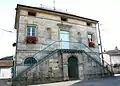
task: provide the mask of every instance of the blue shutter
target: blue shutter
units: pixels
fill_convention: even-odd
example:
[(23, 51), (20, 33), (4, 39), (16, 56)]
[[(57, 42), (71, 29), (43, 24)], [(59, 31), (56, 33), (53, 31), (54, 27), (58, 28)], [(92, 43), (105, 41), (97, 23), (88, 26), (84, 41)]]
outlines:
[(30, 36), (30, 31), (31, 27), (29, 26), (27, 26), (27, 36)]

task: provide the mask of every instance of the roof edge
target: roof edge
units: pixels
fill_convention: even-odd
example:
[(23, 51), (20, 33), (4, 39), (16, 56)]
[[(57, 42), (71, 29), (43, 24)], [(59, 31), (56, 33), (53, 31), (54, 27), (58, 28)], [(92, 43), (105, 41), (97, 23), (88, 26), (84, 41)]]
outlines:
[(21, 7), (25, 7), (35, 9), (42, 10), (46, 11), (53, 12), (57, 13), (71, 16), (75, 17), (86, 20), (93, 22), (98, 23), (99, 21), (92, 19), (84, 17), (79, 16), (72, 14), (58, 11), (54, 10), (47, 9), (38, 7), (29, 6), (27, 5), (17, 4), (17, 8)]

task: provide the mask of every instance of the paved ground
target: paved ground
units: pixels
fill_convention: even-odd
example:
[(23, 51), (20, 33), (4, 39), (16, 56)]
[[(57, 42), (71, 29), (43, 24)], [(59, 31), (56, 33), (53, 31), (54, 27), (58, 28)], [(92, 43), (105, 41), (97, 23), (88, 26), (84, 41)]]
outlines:
[(94, 80), (84, 81), (77, 80), (73, 81), (62, 82), (56, 83), (45, 84), (37, 85), (30, 85), (33, 86), (120, 86), (120, 76), (114, 76), (116, 77), (111, 77), (107, 78)]
[(67, 81), (63, 82), (51, 83), (47, 84), (35, 85), (29, 85), (32, 86), (69, 86), (75, 83), (80, 82), (80, 80), (75, 80), (71, 81)]
[(8, 86), (7, 81), (9, 80), (1, 79), (0, 80), (0, 86)]
[(75, 83), (70, 86), (120, 86), (120, 76), (117, 76), (115, 77), (106, 78), (97, 80), (92, 80), (80, 82)]

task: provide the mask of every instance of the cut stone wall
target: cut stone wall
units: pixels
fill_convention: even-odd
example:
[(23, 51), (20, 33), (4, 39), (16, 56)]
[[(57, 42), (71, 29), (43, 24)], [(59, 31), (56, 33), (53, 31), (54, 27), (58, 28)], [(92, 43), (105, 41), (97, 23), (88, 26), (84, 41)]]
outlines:
[[(98, 52), (98, 48), (97, 37), (96, 28), (94, 27), (90, 27), (86, 26), (86, 22), (84, 21), (77, 20), (73, 19), (69, 19), (69, 17), (67, 22), (61, 22), (60, 17), (61, 16), (47, 14), (43, 13), (38, 13), (37, 11), (36, 17), (32, 16), (28, 16), (28, 12), (25, 10), (20, 10), (19, 24), (19, 28), (17, 29), (18, 31), (18, 37), (17, 50), (41, 50), (48, 45), (54, 41), (58, 41), (59, 39), (59, 33), (60, 29), (66, 30), (69, 31), (70, 35), (70, 41), (76, 42), (80, 42), (79, 41), (81, 37), (81, 41), (85, 44), (88, 45), (87, 33), (90, 32), (90, 33), (94, 33), (94, 41), (96, 45), (96, 48), (90, 48), (94, 50), (92, 51)], [(37, 44), (26, 44), (25, 40), (26, 34), (26, 29), (27, 25), (29, 25), (30, 24), (35, 24), (37, 27), (37, 34), (38, 40)], [(26, 54), (24, 57), (22, 54), (22, 57), (19, 57), (19, 56), (21, 53), (18, 52), (17, 54), (19, 54), (19, 55), (15, 55), (17, 56), (17, 62), (20, 61), (18, 62), (23, 61), (21, 60), (18, 59), (23, 59), (24, 61), (25, 56), (26, 56), (27, 56), (27, 52)], [(51, 39), (48, 39), (47, 34), (47, 28), (50, 28), (51, 30)], [(58, 24), (63, 24), (63, 26), (61, 27), (58, 26)], [(78, 34), (78, 33), (80, 32), (81, 36), (80, 38)], [(66, 26), (71, 26), (69, 27)]]

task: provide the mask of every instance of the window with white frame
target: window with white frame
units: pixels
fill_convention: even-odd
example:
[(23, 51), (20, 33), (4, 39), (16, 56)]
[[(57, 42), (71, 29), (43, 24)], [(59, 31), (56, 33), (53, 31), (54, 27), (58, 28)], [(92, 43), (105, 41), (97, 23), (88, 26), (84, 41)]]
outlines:
[(90, 33), (88, 33), (88, 43), (89, 47), (91, 47), (95, 48), (95, 43), (93, 39), (94, 34)]
[(28, 25), (27, 28), (26, 35), (29, 36), (36, 36), (36, 26), (34, 25)]
[(88, 41), (90, 42), (94, 41), (93, 40), (92, 34), (88, 34)]

